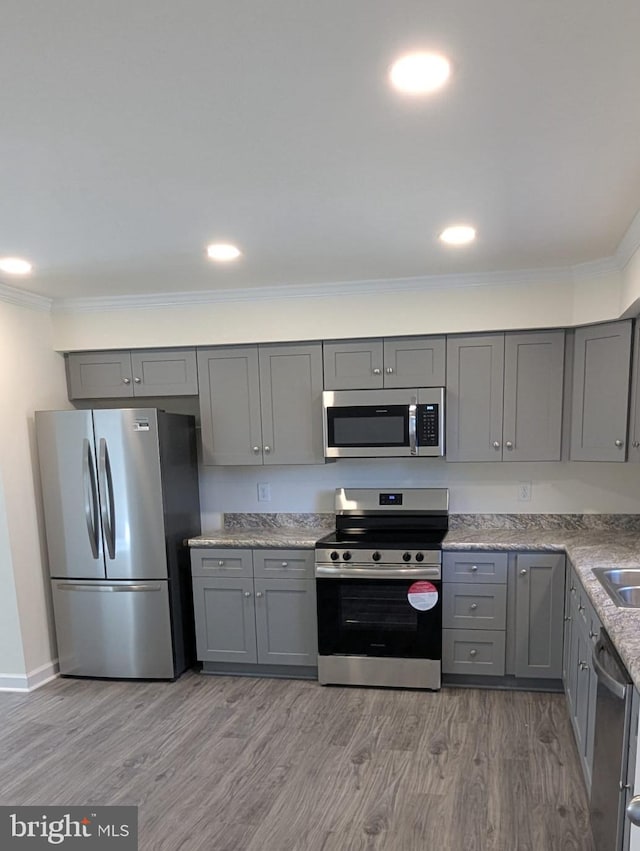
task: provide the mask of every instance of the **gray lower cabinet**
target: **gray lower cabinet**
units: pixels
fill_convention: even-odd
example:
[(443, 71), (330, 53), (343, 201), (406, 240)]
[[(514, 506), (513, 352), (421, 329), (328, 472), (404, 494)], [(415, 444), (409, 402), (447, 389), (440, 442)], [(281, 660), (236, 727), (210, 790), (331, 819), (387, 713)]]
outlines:
[(317, 622), (315, 585), (312, 550), (256, 550), (201, 548), (191, 550), (197, 658), (206, 663), (229, 663), (238, 665), (238, 671), (246, 664), (309, 668), (317, 665)]
[(564, 331), (536, 331), (517, 333), (450, 336), (447, 341), (447, 461), (546, 461), (559, 460), (561, 456), (562, 410), (564, 369)]
[(195, 349), (169, 349), (70, 353), (65, 355), (69, 400), (82, 399), (150, 397), (185, 395), (198, 395), (198, 386)]
[(565, 556), (560, 554), (536, 553), (534, 554), (517, 554), (515, 576), (516, 591), (515, 598), (515, 673), (516, 677), (561, 679), (563, 667), (563, 645), (565, 570)]
[(325, 341), (323, 345), (324, 375), (324, 388), (329, 390), (423, 387), (428, 386), (444, 386), (446, 373), (445, 367), (446, 349), (444, 336), (414, 337), (381, 338), (354, 340)]
[(501, 676), (505, 675), (505, 665), (507, 597), (507, 563), (508, 557), (507, 553), (471, 552), (458, 553), (444, 552), (442, 565), (443, 625), (442, 674)]
[(597, 676), (592, 665), (592, 649), (599, 636), (601, 625), (586, 592), (571, 566), (568, 572), (565, 623), (565, 661), (563, 671), (563, 679), (571, 723), (587, 789), (590, 791), (592, 776), (597, 684)]
[(221, 347), (198, 350), (198, 364), (203, 455), (204, 465), (251, 465), (324, 463), (322, 432), (322, 343)]
[(577, 461), (625, 461), (626, 455), (631, 339), (631, 320), (627, 320), (576, 329), (574, 341), (574, 367), (572, 401), (571, 438), (570, 459)]

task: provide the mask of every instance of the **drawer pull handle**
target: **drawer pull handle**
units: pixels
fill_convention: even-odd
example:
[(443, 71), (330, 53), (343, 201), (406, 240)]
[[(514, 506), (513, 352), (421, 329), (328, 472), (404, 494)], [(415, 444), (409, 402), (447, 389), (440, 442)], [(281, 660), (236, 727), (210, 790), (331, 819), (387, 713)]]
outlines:
[(478, 608), (478, 604), (475, 602), (470, 605), (470, 609), (473, 611), (477, 609)]
[(477, 655), (477, 651), (476, 649), (472, 649), (468, 652), (471, 657), (475, 657)]
[(476, 572), (478, 571), (478, 567), (477, 565), (473, 565), (470, 567), (470, 571), (472, 572)]

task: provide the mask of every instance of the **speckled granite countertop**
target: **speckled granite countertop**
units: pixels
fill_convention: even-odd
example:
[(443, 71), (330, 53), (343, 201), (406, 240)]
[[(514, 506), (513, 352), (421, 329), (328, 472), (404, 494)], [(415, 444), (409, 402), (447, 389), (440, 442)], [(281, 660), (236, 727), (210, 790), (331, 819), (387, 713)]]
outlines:
[[(612, 639), (636, 686), (640, 690), (640, 609), (619, 608), (613, 603), (592, 572), (593, 567), (640, 567), (640, 516), (630, 515), (452, 515), (450, 519), (450, 530), (442, 544), (445, 551), (483, 550), (488, 551), (556, 551), (565, 552), (576, 570), (604, 627)], [(191, 547), (313, 548), (317, 540), (333, 529), (333, 515), (321, 514), (289, 515), (237, 515), (225, 515), (225, 528), (188, 540)]]

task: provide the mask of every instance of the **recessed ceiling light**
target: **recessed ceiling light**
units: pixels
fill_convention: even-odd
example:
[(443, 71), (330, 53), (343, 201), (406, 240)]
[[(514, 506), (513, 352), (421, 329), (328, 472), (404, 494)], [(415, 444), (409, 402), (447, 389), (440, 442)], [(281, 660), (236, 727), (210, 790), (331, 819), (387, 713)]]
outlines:
[(15, 257), (5, 257), (0, 259), (0, 270), (8, 274), (17, 275), (24, 275), (29, 274), (32, 270), (32, 264), (29, 262), (23, 259)]
[(441, 87), (449, 79), (451, 67), (449, 60), (444, 56), (433, 53), (412, 53), (400, 58), (392, 65), (389, 75), (392, 84), (399, 92), (418, 95), (431, 93)]
[(476, 236), (476, 230), (472, 226), (466, 225), (455, 225), (444, 229), (439, 236), (439, 239), (446, 244), (458, 246), (467, 244), (473, 241)]
[(240, 250), (235, 245), (224, 243), (214, 243), (207, 246), (207, 254), (210, 259), (224, 262), (233, 260), (238, 258), (241, 254)]

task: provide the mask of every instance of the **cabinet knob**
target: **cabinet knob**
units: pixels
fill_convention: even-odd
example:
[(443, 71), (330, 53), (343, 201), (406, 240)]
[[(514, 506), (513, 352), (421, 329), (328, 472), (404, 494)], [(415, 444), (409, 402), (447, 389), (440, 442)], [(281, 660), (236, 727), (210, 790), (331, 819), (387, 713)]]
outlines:
[(616, 440), (615, 441), (615, 446), (619, 448), (621, 448), (624, 446), (624, 442), (622, 440), (618, 439)]
[(598, 637), (598, 634), (592, 630), (590, 630), (589, 633), (589, 638), (593, 640), (593, 639)]
[(584, 671), (585, 670), (587, 670), (589, 666), (588, 665), (586, 662), (580, 661), (579, 664), (579, 668)]
[(251, 596), (251, 592), (249, 591), (245, 591), (243, 596), (247, 598)]
[(269, 454), (271, 450), (270, 446), (266, 445), (264, 447), (264, 452), (267, 454)]
[(581, 604), (579, 604), (578, 609), (578, 611), (582, 613), (583, 612), (585, 611), (585, 607)]
[(520, 570), (520, 574), (521, 576), (525, 576), (527, 573), (527, 569), (524, 569), (524, 568)]
[(477, 655), (477, 651), (476, 649), (472, 649), (468, 652), (471, 657), (475, 657)]
[(470, 605), (470, 609), (473, 611), (474, 611), (478, 608), (478, 604), (475, 602)]
[(626, 817), (635, 825), (640, 826), (640, 794), (632, 798), (626, 809)]
[(288, 562), (287, 561), (283, 561), (281, 565), (282, 567), (286, 567), (288, 566)]
[(134, 382), (138, 384), (141, 383), (141, 379), (138, 377), (134, 377)]
[(263, 597), (263, 592), (259, 591), (257, 592), (256, 593), (256, 597), (260, 598)]
[(258, 454), (260, 451), (260, 447), (258, 446), (254, 446), (253, 448), (253, 452), (256, 454)]
[(477, 572), (478, 570), (478, 566), (474, 564), (475, 565), (471, 565), (470, 570), (472, 572)]
[(387, 367), (386, 369), (386, 373), (389, 374), (393, 374), (394, 370), (393, 367)]
[(373, 374), (376, 375), (380, 375), (382, 371), (380, 368), (374, 368), (373, 370)]
[(513, 449), (513, 445), (512, 441), (507, 441), (505, 444), (505, 445), (508, 450), (512, 450)]
[(127, 385), (131, 383), (131, 379), (129, 378), (123, 378), (123, 383)]
[(572, 620), (571, 616), (565, 616), (564, 619), (565, 622), (568, 622)]
[(640, 441), (635, 440), (632, 444), (633, 448), (639, 448), (640, 446)]
[(218, 566), (224, 566), (225, 562), (225, 561), (221, 559), (222, 560), (218, 560)]
[(497, 441), (494, 441), (493, 444), (493, 448), (497, 450), (500, 449), (501, 444)]

